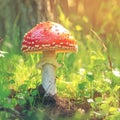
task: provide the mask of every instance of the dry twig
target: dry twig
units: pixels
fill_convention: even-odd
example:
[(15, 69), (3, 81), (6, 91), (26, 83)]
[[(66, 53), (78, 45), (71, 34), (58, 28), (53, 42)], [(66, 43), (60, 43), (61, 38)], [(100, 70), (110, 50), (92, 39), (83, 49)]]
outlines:
[(109, 50), (106, 44), (105, 43), (99, 36), (92, 28), (91, 31), (93, 34), (94, 34), (101, 44), (103, 48), (103, 49), (107, 54), (108, 61), (109, 63), (109, 67), (111, 71), (113, 69), (112, 62), (110, 55)]

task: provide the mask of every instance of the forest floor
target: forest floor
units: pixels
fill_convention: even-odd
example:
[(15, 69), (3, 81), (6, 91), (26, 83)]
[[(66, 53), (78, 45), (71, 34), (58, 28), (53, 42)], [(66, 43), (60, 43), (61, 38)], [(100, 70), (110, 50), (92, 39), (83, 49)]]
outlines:
[[(37, 88), (39, 92), (35, 97), (34, 95), (34, 106), (31, 107), (31, 106), (29, 101), (27, 101), (25, 105), (22, 106), (18, 104), (15, 107), (15, 112), (16, 110), (19, 114), (19, 117), (17, 114), (17, 117), (21, 120), (34, 120), (32, 119), (39, 120), (76, 120), (83, 119), (81, 120), (87, 119), (84, 116), (87, 115), (90, 117), (88, 114), (90, 113), (91, 107), (90, 103), (86, 100), (83, 101), (85, 102), (80, 102), (80, 100), (75, 100), (73, 97), (72, 99), (68, 98), (64, 98), (57, 95), (53, 96), (44, 96), (45, 92), (41, 85)], [(76, 113), (80, 115), (77, 116), (82, 116), (84, 117), (78, 117), (74, 118), (74, 117)], [(95, 119), (97, 118), (91, 118), (88, 120), (97, 120)], [(36, 89), (32, 89), (33, 92)], [(15, 119), (16, 117), (16, 113), (14, 117)], [(98, 120), (103, 120), (101, 119), (97, 119)], [(13, 93), (14, 93), (13, 91), (12, 95), (13, 97)], [(13, 120), (13, 116), (12, 119)], [(98, 97), (98, 94), (97, 95)]]

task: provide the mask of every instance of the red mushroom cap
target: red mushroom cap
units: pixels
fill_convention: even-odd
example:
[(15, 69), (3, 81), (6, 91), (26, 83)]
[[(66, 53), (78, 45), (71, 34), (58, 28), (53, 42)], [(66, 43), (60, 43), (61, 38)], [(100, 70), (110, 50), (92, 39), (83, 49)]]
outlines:
[(75, 39), (72, 38), (70, 34), (68, 30), (67, 30), (62, 26), (59, 24), (52, 22), (43, 22), (36, 25), (36, 26), (27, 33), (25, 34), (24, 39), (22, 43), (22, 51), (26, 53), (32, 52), (35, 53), (33, 52), (38, 52), (54, 50), (57, 52), (71, 52), (69, 51), (73, 52), (77, 51), (77, 45)]

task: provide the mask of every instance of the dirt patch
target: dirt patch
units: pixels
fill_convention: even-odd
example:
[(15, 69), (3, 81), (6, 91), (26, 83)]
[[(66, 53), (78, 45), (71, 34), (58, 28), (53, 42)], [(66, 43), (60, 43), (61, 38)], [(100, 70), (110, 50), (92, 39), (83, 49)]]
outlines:
[[(76, 111), (80, 113), (80, 114), (89, 112), (89, 111), (91, 108), (90, 104), (86, 101), (88, 100), (84, 100), (84, 102), (81, 102), (78, 100), (66, 98), (63, 98), (56, 95), (54, 96), (45, 96), (45, 92), (41, 84), (39, 87), (38, 85), (38, 95), (37, 93), (34, 97), (34, 106), (31, 107), (30, 102), (29, 104), (29, 99), (24, 106), (22, 106), (18, 104), (15, 106), (15, 110), (19, 112), (22, 117), (23, 115), (23, 120), (25, 119), (26, 120), (28, 119), (31, 120), (31, 117), (29, 116), (33, 116), (33, 114), (30, 114), (32, 115), (27, 114), (31, 111), (33, 112), (31, 113), (34, 113), (34, 118), (35, 118), (35, 114), (38, 113), (39, 115), (39, 111), (42, 110), (44, 115), (43, 119), (41, 117), (41, 120), (58, 120), (57, 118), (61, 118), (62, 117), (67, 118), (65, 117), (70, 118), (76, 113)], [(37, 89), (35, 89), (31, 90), (33, 91)], [(29, 91), (31, 91), (30, 89)], [(37, 120), (37, 117), (36, 119)]]
[(35, 105), (36, 107), (40, 105), (41, 104), (43, 105), (41, 106), (45, 109), (46, 115), (47, 116), (49, 117), (47, 118), (55, 118), (55, 120), (60, 117), (71, 117), (76, 113), (74, 112), (78, 111), (81, 113), (85, 112), (83, 113), (85, 113), (89, 111), (91, 107), (89, 103), (88, 103), (86, 99), (85, 101), (80, 103), (78, 100), (66, 98), (60, 97), (56, 95), (54, 96), (44, 96), (45, 92), (41, 84), (39, 87), (38, 85), (38, 90), (39, 92), (38, 93), (40, 94), (36, 95), (35, 100)]

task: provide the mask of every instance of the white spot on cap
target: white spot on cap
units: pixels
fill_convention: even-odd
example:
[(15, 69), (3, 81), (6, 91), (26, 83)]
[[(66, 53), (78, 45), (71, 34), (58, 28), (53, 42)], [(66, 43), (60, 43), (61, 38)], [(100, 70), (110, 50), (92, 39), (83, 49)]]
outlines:
[(52, 45), (55, 45), (57, 43), (53, 42)]
[(27, 39), (29, 39), (29, 36), (27, 36)]
[(32, 46), (30, 50), (34, 50), (34, 46), (33, 48)]
[(45, 44), (41, 45), (43, 48), (47, 48), (51, 45), (49, 44)]
[(66, 42), (66, 45), (68, 45), (68, 42)]
[(49, 47), (51, 45), (49, 44), (45, 44), (46, 47)]
[(69, 46), (75, 46), (73, 44), (69, 44)]
[(39, 47), (40, 50), (42, 47)]
[(25, 36), (29, 33), (25, 33), (25, 35), (23, 36)]
[(40, 46), (44, 47), (44, 45), (42, 45)]
[(30, 50), (31, 49), (31, 45), (30, 47), (29, 45), (27, 49)]
[(63, 48), (67, 49), (70, 47), (66, 46)]
[(38, 42), (38, 40), (35, 41)]
[(55, 46), (58, 47), (57, 43)]
[(32, 35), (32, 38), (36, 37), (34, 36), (36, 35)]
[(27, 45), (22, 45), (22, 48), (27, 48)]
[(38, 48), (39, 46), (40, 45), (36, 45), (34, 46)]

